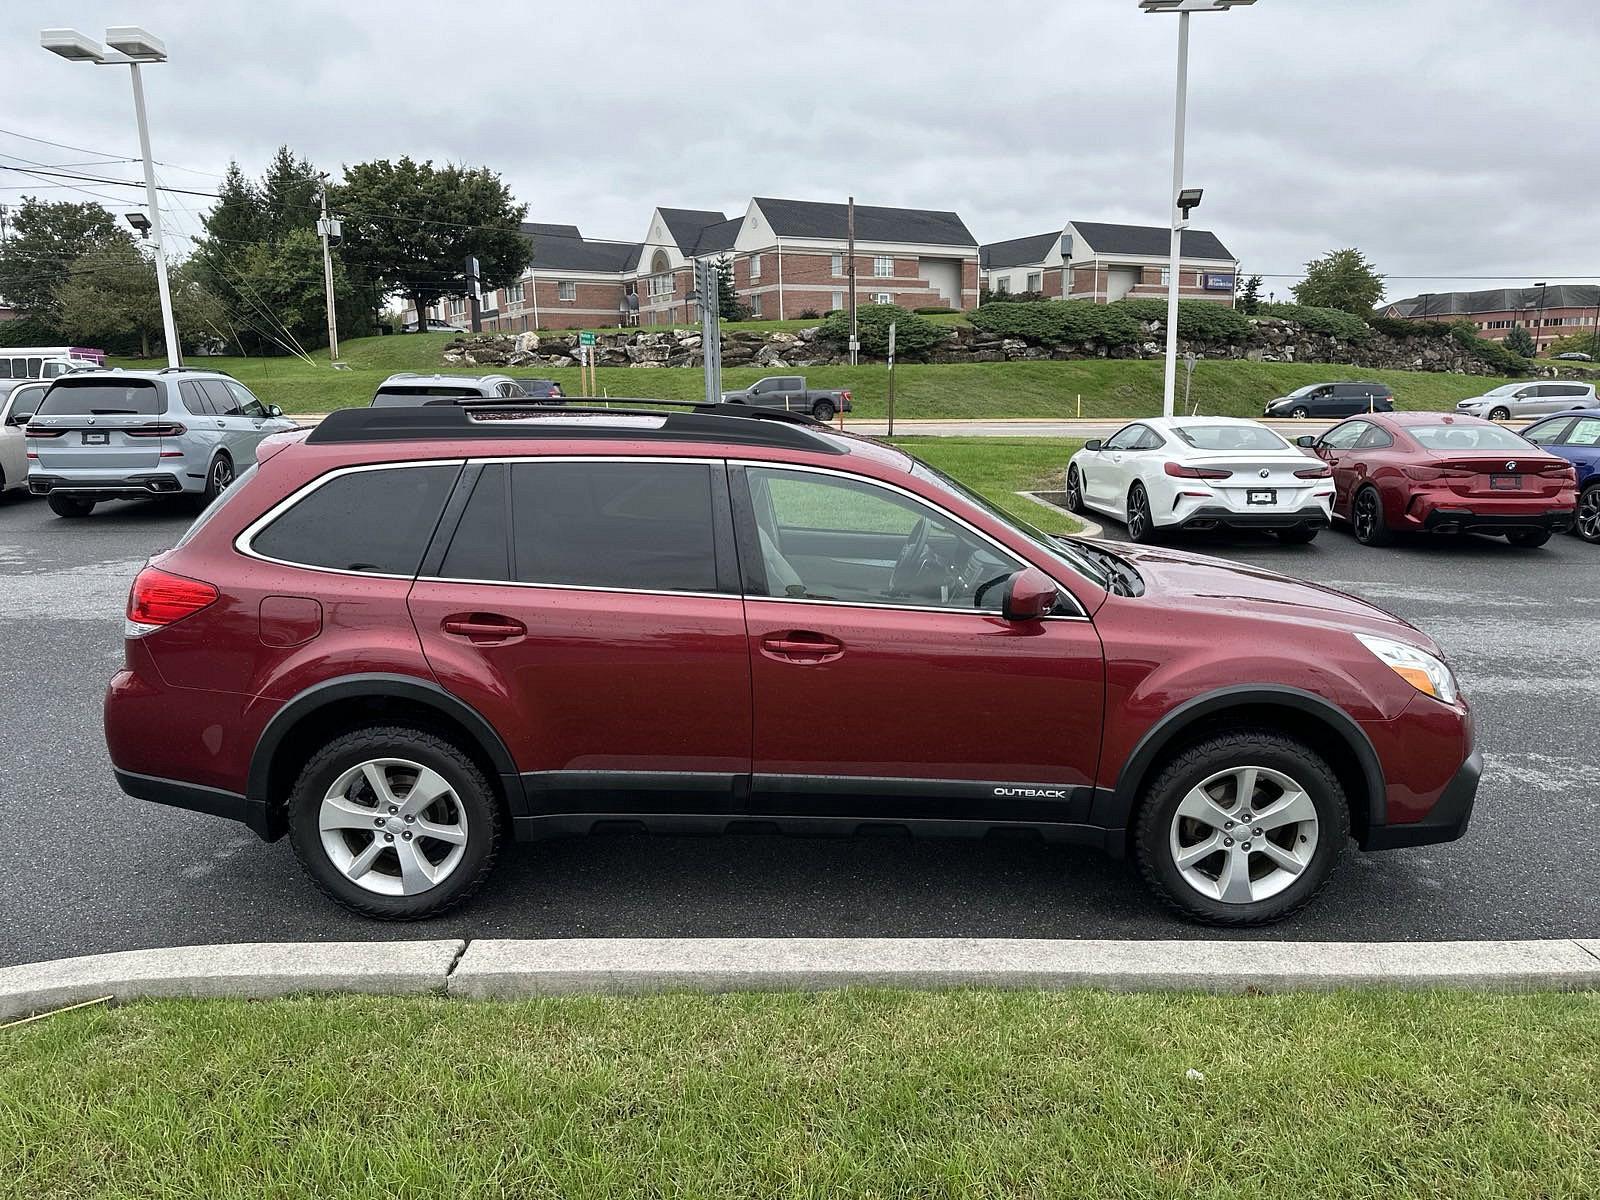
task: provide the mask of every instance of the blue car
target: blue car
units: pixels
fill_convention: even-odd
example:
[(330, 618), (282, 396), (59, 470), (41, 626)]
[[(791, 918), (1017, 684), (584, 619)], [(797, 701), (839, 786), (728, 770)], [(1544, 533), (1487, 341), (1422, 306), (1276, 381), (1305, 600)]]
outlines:
[(1578, 501), (1577, 516), (1572, 532), (1590, 543), (1600, 542), (1600, 407), (1570, 410), (1541, 420), (1522, 431), (1525, 438), (1544, 449), (1573, 463), (1577, 476)]

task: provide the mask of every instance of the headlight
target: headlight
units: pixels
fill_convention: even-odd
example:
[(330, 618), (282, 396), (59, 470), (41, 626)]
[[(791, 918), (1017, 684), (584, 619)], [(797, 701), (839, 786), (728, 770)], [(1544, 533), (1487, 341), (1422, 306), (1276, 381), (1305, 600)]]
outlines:
[(1440, 659), (1410, 644), (1365, 634), (1355, 634), (1359, 641), (1383, 663), (1418, 690), (1446, 703), (1454, 703), (1458, 696), (1456, 683), (1450, 670)]

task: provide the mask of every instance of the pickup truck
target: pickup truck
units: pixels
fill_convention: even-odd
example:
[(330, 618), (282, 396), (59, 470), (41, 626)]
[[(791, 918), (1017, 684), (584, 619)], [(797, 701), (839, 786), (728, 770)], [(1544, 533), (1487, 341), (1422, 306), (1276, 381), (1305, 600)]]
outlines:
[(746, 404), (781, 408), (792, 411), (807, 412), (823, 421), (831, 420), (837, 412), (852, 412), (851, 392), (841, 389), (808, 389), (804, 378), (797, 376), (768, 376), (744, 389), (722, 393), (723, 403)]

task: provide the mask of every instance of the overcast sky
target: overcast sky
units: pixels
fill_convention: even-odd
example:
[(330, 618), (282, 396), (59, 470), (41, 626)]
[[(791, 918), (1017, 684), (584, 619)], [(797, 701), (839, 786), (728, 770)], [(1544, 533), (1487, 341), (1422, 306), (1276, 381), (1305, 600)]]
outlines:
[[(751, 194), (957, 210), (981, 243), (1059, 228), (1068, 218), (1162, 224), (1170, 178), (1176, 17), (1141, 14), (1134, 0), (613, 0), (605, 4), (358, 0), (22, 1), (0, 10), (7, 98), (0, 117), (0, 164), (81, 163), (91, 155), (18, 139), (18, 133), (121, 156), (137, 153), (126, 70), (67, 63), (37, 47), (41, 26), (74, 26), (98, 38), (108, 24), (138, 22), (165, 38), (172, 61), (145, 71), (154, 149), (164, 184), (209, 191), (219, 174), (232, 158), (254, 175), (281, 142), (323, 167), (401, 154), (494, 167), (538, 220), (577, 223), (587, 236), (640, 240), (654, 205), (742, 210)], [(1258, 0), (1254, 7), (1193, 17), (1187, 182), (1207, 189), (1195, 224), (1210, 228), (1282, 297), (1305, 261), (1333, 247), (1360, 246), (1390, 278), (1389, 296), (1600, 275), (1595, 209), (1600, 193), (1600, 112), (1594, 100), (1600, 29), (1596, 0)], [(0, 201), (76, 195), (5, 169)], [(125, 180), (139, 177), (135, 163), (87, 167)], [(175, 209), (180, 234), (196, 231), (195, 213)], [(88, 184), (91, 189), (140, 201), (135, 190)], [(202, 212), (208, 200), (183, 195), (172, 202)]]

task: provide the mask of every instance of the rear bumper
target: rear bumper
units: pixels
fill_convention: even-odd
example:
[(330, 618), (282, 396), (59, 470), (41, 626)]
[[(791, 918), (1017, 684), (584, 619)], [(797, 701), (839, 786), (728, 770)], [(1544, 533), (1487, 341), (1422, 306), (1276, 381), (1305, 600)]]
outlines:
[(1408, 518), (1408, 524), (1418, 525), (1427, 532), (1466, 532), (1505, 533), (1523, 530), (1547, 530), (1554, 533), (1563, 532), (1574, 523), (1575, 510), (1571, 508), (1556, 508), (1526, 512), (1501, 513), (1476, 511), (1463, 507), (1440, 506), (1430, 510), (1419, 520)]
[(115, 779), (124, 793), (135, 798), (225, 818), (243, 823), (264, 840), (273, 840), (282, 832), (270, 821), (267, 805), (262, 801), (224, 790), (175, 780), (139, 774), (114, 768)]
[(1325, 528), (1329, 523), (1326, 511), (1316, 504), (1298, 510), (1280, 511), (1246, 512), (1223, 507), (1207, 505), (1196, 509), (1185, 517), (1177, 527), (1186, 530), (1201, 530), (1222, 527), (1241, 529), (1280, 529), (1304, 526), (1311, 528)]
[(1482, 772), (1481, 752), (1474, 749), (1441, 793), (1428, 813), (1419, 821), (1395, 824), (1373, 825), (1360, 845), (1365, 850), (1384, 850), (1443, 843), (1459, 839), (1467, 830)]
[(170, 471), (135, 472), (124, 476), (113, 475), (71, 476), (30, 472), (28, 482), (30, 493), (45, 496), (54, 493), (66, 494), (87, 499), (116, 499), (178, 494), (186, 490), (183, 478)]

